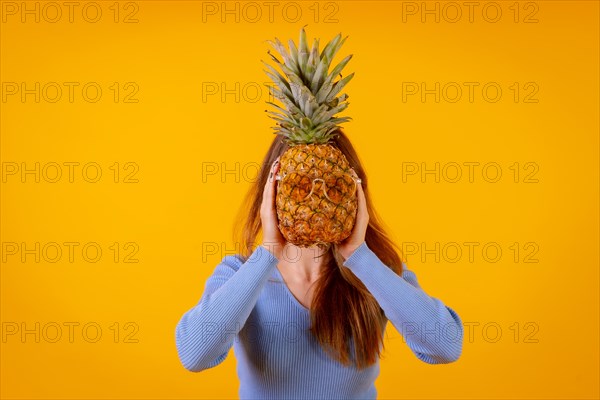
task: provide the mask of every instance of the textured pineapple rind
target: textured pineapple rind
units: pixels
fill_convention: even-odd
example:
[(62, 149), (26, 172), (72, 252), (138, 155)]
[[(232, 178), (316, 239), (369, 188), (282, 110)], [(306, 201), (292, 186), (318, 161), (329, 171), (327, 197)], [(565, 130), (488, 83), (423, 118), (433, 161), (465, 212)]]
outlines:
[[(276, 205), (279, 229), (287, 241), (300, 247), (307, 247), (315, 244), (338, 243), (350, 236), (355, 222), (358, 205), (351, 167), (343, 153), (331, 144), (299, 144), (289, 148), (281, 155), (279, 174), (281, 178), (277, 186)], [(326, 197), (322, 190), (323, 182), (317, 180), (312, 194), (307, 200), (302, 200), (310, 193), (314, 179), (322, 179), (330, 183), (329, 188), (330, 200)]]

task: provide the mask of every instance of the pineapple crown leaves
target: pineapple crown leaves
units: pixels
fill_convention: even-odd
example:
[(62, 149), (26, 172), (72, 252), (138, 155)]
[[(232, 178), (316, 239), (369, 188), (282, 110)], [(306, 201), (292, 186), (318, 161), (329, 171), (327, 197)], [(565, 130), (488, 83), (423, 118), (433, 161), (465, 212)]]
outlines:
[[(346, 109), (348, 104), (348, 94), (341, 94), (342, 90), (353, 77), (354, 72), (343, 78), (341, 71), (352, 58), (352, 54), (345, 57), (330, 71), (331, 62), (347, 38), (339, 34), (327, 43), (319, 53), (319, 39), (315, 38), (309, 50), (305, 29), (302, 27), (297, 47), (293, 40), (288, 40), (289, 52), (278, 38), (266, 41), (278, 52), (279, 58), (268, 50), (267, 52), (281, 72), (269, 64), (261, 60), (268, 70), (263, 70), (274, 83), (268, 86), (271, 95), (282, 103), (283, 107), (270, 101), (265, 102), (274, 107), (274, 110), (265, 110), (276, 122), (273, 133), (283, 135), (291, 145), (309, 143), (324, 144), (331, 140), (340, 124), (351, 120), (350, 117), (336, 117), (336, 115)], [(341, 79), (335, 80), (339, 75)]]

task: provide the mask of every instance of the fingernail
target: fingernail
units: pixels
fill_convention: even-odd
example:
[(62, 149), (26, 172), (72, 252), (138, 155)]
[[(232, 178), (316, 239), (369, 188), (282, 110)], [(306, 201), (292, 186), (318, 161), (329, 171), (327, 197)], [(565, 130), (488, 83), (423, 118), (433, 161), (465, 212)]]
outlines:
[(271, 179), (273, 175), (273, 172), (271, 172), (269, 176), (269, 179)]

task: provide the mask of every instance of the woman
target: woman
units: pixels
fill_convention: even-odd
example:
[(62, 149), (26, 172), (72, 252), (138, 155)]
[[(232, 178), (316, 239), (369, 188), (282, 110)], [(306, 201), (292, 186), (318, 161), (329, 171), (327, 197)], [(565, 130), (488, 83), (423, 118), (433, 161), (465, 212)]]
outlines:
[[(339, 129), (333, 144), (343, 152), (362, 183), (357, 186), (358, 204), (357, 218), (351, 235), (344, 242), (324, 248), (302, 248), (285, 241), (278, 228), (275, 201), (279, 156), (289, 147), (277, 134), (266, 156), (257, 181), (248, 194), (249, 214), (243, 222), (242, 236), (243, 254), (224, 257), (207, 281), (199, 303), (183, 315), (176, 327), (176, 344), (179, 357), (185, 369), (196, 372), (218, 366), (226, 357), (233, 346), (238, 363), (239, 398), (327, 398), (376, 398), (377, 392), (374, 383), (379, 373), (379, 357), (382, 351), (385, 328), (388, 318), (402, 335), (416, 357), (429, 364), (449, 363), (458, 360), (462, 350), (463, 330), (461, 319), (456, 312), (422, 290), (414, 273), (404, 267), (394, 245), (386, 235), (369, 199), (367, 179), (356, 153), (346, 135)], [(252, 252), (252, 246), (262, 229), (262, 241)]]

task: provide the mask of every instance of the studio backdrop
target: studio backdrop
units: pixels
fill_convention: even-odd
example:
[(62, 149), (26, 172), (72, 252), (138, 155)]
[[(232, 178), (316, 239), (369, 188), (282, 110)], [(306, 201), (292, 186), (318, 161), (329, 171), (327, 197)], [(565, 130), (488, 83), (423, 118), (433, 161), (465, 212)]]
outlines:
[(388, 324), (377, 390), (381, 399), (597, 399), (599, 395), (599, 5), (597, 1), (149, 1), (95, 1), (87, 2), (2, 1), (0, 30), (1, 132), (1, 398), (6, 399), (227, 399), (239, 396), (234, 351), (217, 367), (194, 374), (182, 367), (175, 344), (175, 328), (182, 315), (200, 301), (208, 277), (225, 256), (240, 253), (240, 243), (233, 238), (233, 223), (274, 136), (267, 108), (269, 79), (260, 60), (270, 62), (268, 40), (297, 40), (300, 29), (323, 44), (340, 33), (347, 39), (335, 62), (354, 54), (346, 69), (356, 74), (345, 88), (350, 106), (340, 114), (353, 118), (343, 126), (369, 176), (369, 188), (374, 206), (426, 292), (456, 310), (465, 328), (462, 355), (456, 362), (436, 366), (417, 360), (396, 328)]

